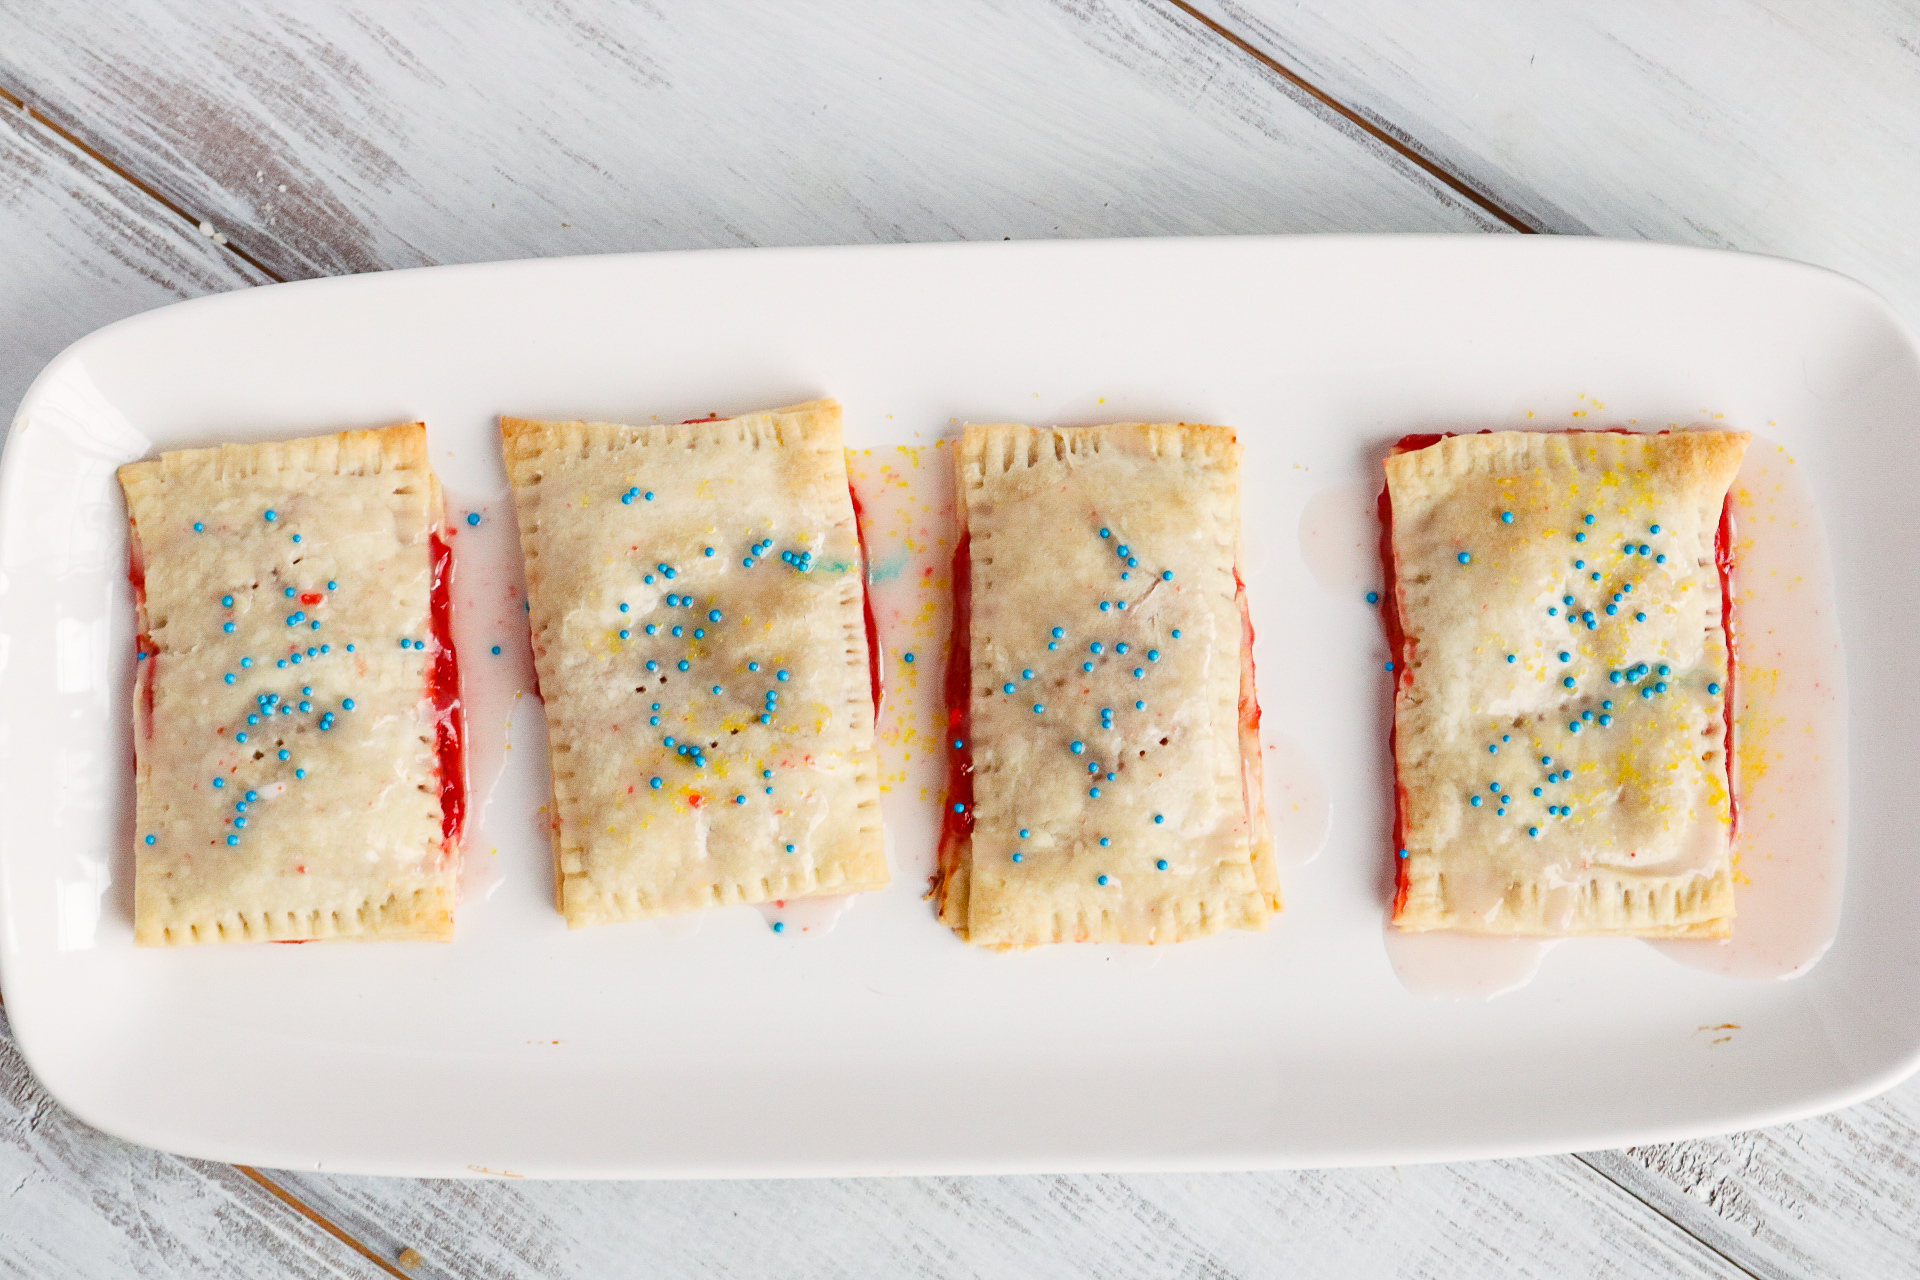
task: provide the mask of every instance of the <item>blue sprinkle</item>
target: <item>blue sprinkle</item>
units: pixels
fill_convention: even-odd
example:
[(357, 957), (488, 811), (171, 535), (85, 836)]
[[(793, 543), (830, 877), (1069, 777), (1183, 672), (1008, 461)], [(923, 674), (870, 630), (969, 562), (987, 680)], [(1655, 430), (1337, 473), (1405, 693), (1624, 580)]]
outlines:
[(1407, 858), (1409, 855), (1407, 850), (1403, 848), (1397, 851), (1397, 856), (1403, 859)]
[(655, 575), (651, 574), (648, 574), (643, 577), (643, 582), (648, 585), (654, 584), (656, 580)]
[(720, 695), (723, 691), (721, 685), (712, 686), (712, 693), (715, 695)]
[(643, 496), (645, 501), (650, 501), (654, 500), (655, 495), (653, 491), (646, 491)]
[(1599, 718), (1599, 722), (1603, 727), (1610, 726), (1612, 722), (1612, 716), (1607, 714), (1602, 714)]
[(1587, 535), (1583, 532), (1576, 532), (1574, 536), (1576, 542), (1585, 543)]
[(1575, 687), (1577, 681), (1572, 677), (1567, 677), (1562, 679), (1562, 684), (1564, 688), (1571, 689)]
[(679, 661), (677, 665), (679, 670), (684, 672), (690, 670), (690, 663), (685, 659)]
[(1718, 695), (1721, 690), (1721, 686), (1717, 683), (1709, 683), (1707, 690), (1710, 695)]
[(350, 643), (346, 645), (346, 652), (354, 652), (356, 648), (355, 644)]
[(205, 532), (205, 526), (203, 522), (195, 522), (193, 528), (195, 532)]
[(1569, 721), (1569, 732), (1578, 733), (1583, 725), (1578, 721)]
[(634, 500), (634, 496), (631, 492), (622, 494), (620, 499), (623, 505), (631, 505)]
[(704, 555), (707, 557), (712, 557), (716, 555), (716, 549), (711, 546), (704, 548)]
[(795, 844), (789, 843), (785, 845), (785, 851), (789, 853), (795, 853), (797, 847)]
[(1564, 663), (1569, 662), (1571, 658), (1571, 654), (1566, 651), (1561, 651), (1557, 653), (1558, 660)]
[(656, 702), (651, 705), (651, 710), (656, 711), (660, 711), (662, 708), (662, 704)]
[(1489, 784), (1489, 791), (1493, 793), (1498, 794), (1502, 789), (1501, 783), (1495, 782)]
[(744, 805), (748, 798), (743, 794), (737, 794), (735, 799), (737, 804)]
[(649, 718), (649, 725), (657, 728), (661, 722), (659, 715), (654, 715)]
[(1643, 623), (1647, 621), (1647, 615), (1643, 612), (1639, 612), (1635, 614), (1635, 621)]
[(1531, 789), (1531, 794), (1536, 797), (1541, 797), (1544, 793), (1544, 789), (1537, 786)]
[(1650, 545), (1645, 544), (1641, 544), (1638, 549), (1638, 554), (1642, 556), (1648, 555), (1651, 551)]
[(1667, 561), (1667, 556), (1664, 554), (1660, 554), (1655, 556), (1656, 563), (1663, 564)]
[(1517, 662), (1517, 654), (1508, 654), (1506, 660), (1510, 665)]
[(1137, 678), (1143, 678), (1145, 673), (1144, 668), (1134, 668), (1133, 675)]
[(1458, 562), (1463, 565), (1470, 563), (1472, 558), (1470, 553), (1464, 551), (1459, 553), (1456, 558)]
[(1081, 741), (1074, 741), (1070, 746), (1070, 750), (1074, 755), (1083, 754), (1085, 749), (1085, 744)]
[(1104, 612), (1111, 611), (1111, 603), (1107, 601), (1102, 601), (1099, 606), (1100, 610)]
[(291, 754), (289, 750), (285, 749), (281, 749), (278, 753), (278, 759), (285, 762), (291, 758)]
[(1035, 714), (1043, 714), (1045, 709), (1044, 704), (1037, 703), (1034, 704), (1032, 709)]
[[(1024, 854), (1017, 852), (1012, 855), (1012, 861), (1016, 863), (1024, 862)], [(1023, 836), (1026, 834), (1024, 831)]]
[(322, 644), (319, 648), (320, 653), (331, 653), (331, 644)]
[(1156, 814), (1153, 819), (1156, 824), (1164, 824), (1165, 819), (1163, 814)]
[(1136, 710), (1144, 710), (1147, 704), (1143, 701), (1136, 701), (1134, 705)]
[(310, 629), (315, 630), (321, 629), (322, 625), (321, 621), (316, 619), (309, 622)]
[(1060, 627), (1054, 627), (1051, 632), (1054, 639), (1064, 638), (1065, 634), (1064, 628)]
[(1094, 787), (1089, 790), (1089, 794), (1091, 798), (1099, 798), (1101, 794), (1101, 790), (1097, 787)]
[(1583, 569), (1586, 567), (1586, 563), (1584, 559), (1576, 559), (1573, 563), (1573, 567), (1576, 569)]
[(1512, 523), (1514, 519), (1514, 514), (1510, 511), (1506, 511), (1502, 513), (1500, 518), (1503, 523)]
[(779, 933), (784, 932), (786, 926), (784, 922), (775, 922), (772, 927), (774, 932)]
[(277, 511), (273, 510), (266, 510), (264, 513), (264, 519), (268, 522), (276, 521), (278, 517)]
[(1115, 645), (1115, 652), (1123, 655), (1129, 652), (1129, 645), (1123, 641)]
[(1653, 686), (1654, 693), (1664, 693), (1668, 691), (1668, 685), (1663, 681), (1658, 681)]
[(1529, 827), (1528, 831), (1529, 837), (1538, 837), (1540, 833), (1540, 829), (1537, 827)]
[(1130, 546), (1122, 545), (1116, 548), (1116, 555), (1121, 558), (1125, 558), (1131, 554)]
[(624, 629), (618, 633), (620, 639), (626, 640), (631, 638), (631, 631)]
[[(1111, 845), (1111, 838), (1102, 836), (1099, 842), (1102, 847), (1107, 847)], [(1102, 883), (1105, 883), (1105, 877), (1102, 878)]]
[(1083, 671), (1090, 673), (1095, 670), (1095, 665), (1091, 662), (1084, 662), (1082, 666)]
[(212, 780), (212, 785), (217, 789), (224, 788), (226, 783), (224, 778), (216, 777)]
[(1371, 605), (1377, 604), (1379, 600), (1379, 593), (1376, 591), (1369, 591), (1365, 597), (1366, 602)]
[(653, 789), (659, 789), (664, 785), (662, 778), (656, 776), (650, 778), (649, 786)]
[(226, 622), (223, 627), (223, 631), (230, 634), (236, 632), (236, 624), (232, 622)]
[(1023, 670), (1022, 674), (1024, 679), (1031, 679), (1035, 678), (1035, 673), (1033, 669), (1028, 668)]
[(1170, 634), (1173, 639), (1180, 639), (1182, 634), (1181, 630), (1176, 628), (1172, 630)]
[(684, 628), (680, 626), (676, 626), (671, 629), (671, 634), (676, 637), (680, 637), (684, 635)]
[(1128, 567), (1138, 567), (1138, 561), (1137, 557), (1128, 557), (1127, 561)]
[(1161, 859), (1156, 862), (1156, 869), (1162, 871), (1168, 870), (1169, 866), (1168, 860)]
[(1635, 551), (1635, 544), (1631, 543), (1623, 544), (1622, 550), (1623, 554), (1632, 555)]
[(497, 645), (491, 647), (491, 653), (496, 656), (499, 656), (502, 652), (502, 647)]
[(1016, 687), (1010, 682), (1003, 685), (1003, 693), (1012, 694)]
[(1671, 669), (1667, 664), (1662, 664), (1657, 667), (1657, 674), (1663, 677), (1671, 675)]
[(226, 839), (226, 843), (230, 846), (238, 846), (240, 839), (238, 835), (229, 835)]
[(1088, 647), (1093, 654), (1098, 655), (1104, 652), (1104, 646), (1099, 642), (1094, 642)]
[[(1097, 882), (1100, 886), (1105, 886), (1109, 884), (1110, 880), (1109, 876), (1103, 874), (1098, 877)], [(1108, 842), (1103, 839), (1103, 844)]]
[(1615, 616), (1618, 612), (1618, 605), (1610, 603), (1605, 608), (1605, 613), (1609, 616)]
[(647, 670), (651, 672), (656, 671), (660, 668), (656, 660), (648, 660), (645, 665)]
[(226, 683), (233, 684), (237, 682), (237, 676), (233, 673), (226, 673), (224, 678)]
[(1613, 704), (1611, 700), (1604, 700), (1601, 704), (1603, 710), (1610, 710), (1613, 708)]
[(299, 710), (304, 713), (311, 712), (312, 706), (311, 701), (302, 701), (299, 705)]
[(1498, 744), (1489, 744), (1488, 748), (1489, 754), (1497, 754), (1498, 750)]
[(1470, 803), (1472, 807), (1481, 807), (1483, 803), (1482, 797), (1475, 795), (1470, 798)]
[(788, 681), (791, 673), (785, 670), (781, 670), (776, 673), (776, 678), (780, 681)]
[(1547, 613), (1551, 616), (1558, 616), (1558, 609), (1555, 607), (1548, 607)]
[(1162, 572), (1161, 576), (1163, 581), (1171, 581), (1174, 576), (1173, 571), (1167, 570)]
[(745, 557), (742, 561), (743, 567), (750, 568), (754, 567), (756, 562), (753, 557)]
[(481, 522), (482, 516), (477, 512), (471, 512), (466, 515), (466, 520), (469, 526), (478, 526)]
[(236, 734), (236, 741), (243, 743), (248, 740), (248, 735), (244, 732), (240, 732)]
[(277, 660), (276, 666), (283, 669), (288, 666), (288, 660), (284, 659)]

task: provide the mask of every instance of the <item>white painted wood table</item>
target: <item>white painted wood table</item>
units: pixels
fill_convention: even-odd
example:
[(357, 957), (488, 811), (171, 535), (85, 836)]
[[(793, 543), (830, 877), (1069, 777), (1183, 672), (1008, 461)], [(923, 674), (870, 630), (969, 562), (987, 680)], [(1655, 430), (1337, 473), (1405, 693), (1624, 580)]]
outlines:
[[(604, 0), (474, 4), (11, 0), (0, 16), (0, 405), (16, 404), (34, 370), (98, 324), (180, 298), (302, 276), (526, 256), (735, 245), (1339, 230), (1602, 234), (1751, 249), (1819, 262), (1865, 280), (1920, 325), (1920, 6), (1911, 1), (1416, 5), (1402, 0), (981, 0), (631, 5)], [(1341, 1276), (1920, 1276), (1920, 1080), (1848, 1111), (1775, 1129), (1646, 1149), (1454, 1166), (1306, 1173), (689, 1184), (453, 1183), (228, 1168), (126, 1146), (70, 1118), (33, 1082), (0, 1021), (0, 1273), (19, 1276), (1024, 1275)]]

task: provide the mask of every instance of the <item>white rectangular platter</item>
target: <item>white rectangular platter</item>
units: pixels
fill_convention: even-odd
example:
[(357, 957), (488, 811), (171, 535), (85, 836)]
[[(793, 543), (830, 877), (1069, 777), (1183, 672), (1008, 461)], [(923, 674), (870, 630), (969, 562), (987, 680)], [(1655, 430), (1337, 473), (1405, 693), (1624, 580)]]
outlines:
[[(1870, 1096), (1920, 1062), (1920, 866), (1905, 816), (1920, 727), (1911, 657), (1920, 626), (1920, 355), (1886, 305), (1846, 278), (1780, 261), (1676, 248), (1568, 239), (1320, 237), (726, 251), (461, 266), (291, 284), (184, 303), (95, 332), (49, 366), (21, 406), (0, 470), (0, 980), (20, 1045), (48, 1090), (86, 1121), (132, 1140), (196, 1156), (275, 1166), (396, 1174), (618, 1177), (1272, 1167), (1462, 1159), (1618, 1146), (1772, 1123)], [(1287, 909), (1269, 931), (1159, 949), (1072, 947), (993, 955), (956, 942), (924, 901), (937, 816), (939, 626), (889, 636), (887, 837), (895, 880), (827, 930), (773, 932), (754, 910), (569, 933), (554, 908), (544, 826), (546, 758), (532, 699), (519, 703), (504, 775), (489, 799), (455, 943), (133, 948), (127, 689), (133, 654), (117, 464), (164, 449), (425, 420), (454, 503), (509, 525), (495, 416), (651, 421), (747, 411), (823, 395), (843, 401), (858, 471), (944, 469), (960, 421), (1196, 420), (1237, 426), (1245, 445), (1245, 539), (1268, 743), (1314, 763), (1332, 801), (1325, 851), (1285, 874)], [(1300, 549), (1304, 513), (1330, 488), (1373, 489), (1385, 444), (1406, 432), (1627, 423), (1744, 426), (1786, 446), (1803, 467), (1827, 522), (1850, 682), (1851, 843), (1839, 940), (1816, 968), (1788, 982), (1741, 981), (1682, 966), (1638, 942), (1578, 941), (1552, 950), (1532, 984), (1490, 1002), (1424, 999), (1396, 981), (1381, 936), (1391, 875), (1384, 646), (1374, 609), (1317, 581)], [(940, 565), (952, 539), (932, 480), (925, 511), (876, 530), (875, 563), (901, 549)], [(500, 703), (526, 641), (497, 609), (504, 659), (466, 649), (470, 698)]]

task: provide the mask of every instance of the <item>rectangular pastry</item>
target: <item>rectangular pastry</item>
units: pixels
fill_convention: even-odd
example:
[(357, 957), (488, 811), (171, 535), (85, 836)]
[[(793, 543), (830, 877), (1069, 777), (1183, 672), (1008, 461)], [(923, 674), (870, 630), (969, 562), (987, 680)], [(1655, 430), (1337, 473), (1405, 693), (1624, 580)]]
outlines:
[(963, 535), (956, 557), (956, 614), (949, 688), (956, 763), (939, 879), (941, 919), (971, 943), (1001, 949), (1064, 941), (1166, 944), (1234, 928), (1263, 928), (1281, 902), (1262, 795), (1249, 628), (1239, 574), (1238, 443), (1230, 428), (1181, 424), (1116, 424), (1085, 429), (970, 424), (956, 454)]
[(874, 694), (864, 610), (863, 564), (846, 468), (838, 403), (821, 401), (728, 419), (653, 426), (501, 420), (527, 572), (533, 644), (551, 743), (554, 851), (559, 904), (570, 926), (645, 918), (710, 906), (877, 889), (888, 882), (879, 817)]
[(1408, 440), (1386, 463), (1389, 631), (1394, 647), (1398, 882), (1393, 920), (1402, 929), (1552, 936), (1725, 937), (1733, 927), (1730, 654), (1725, 501), (1750, 437), (1742, 433), (1704, 431), (1647, 435), (1608, 431), (1552, 434), (1508, 432)]
[(421, 423), (289, 441), (170, 452), (119, 470), (129, 513), (138, 634), (135, 694), (135, 934), (142, 946), (226, 941), (451, 938), (465, 782), (461, 760), (458, 677), (449, 635), (441, 499)]

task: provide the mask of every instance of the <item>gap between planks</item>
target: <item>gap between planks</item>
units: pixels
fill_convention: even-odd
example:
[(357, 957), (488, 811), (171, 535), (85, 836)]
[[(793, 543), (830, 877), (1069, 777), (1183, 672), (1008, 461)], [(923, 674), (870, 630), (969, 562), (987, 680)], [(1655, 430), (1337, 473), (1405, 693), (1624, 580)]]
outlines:
[[(112, 160), (90, 142), (37, 109), (27, 99), (4, 83), (0, 83), (0, 102), (12, 107), (30, 122), (52, 134), (130, 185), (174, 216), (184, 221), (197, 232), (205, 234), (203, 228), (212, 225), (208, 220), (198, 218), (137, 175)], [(222, 238), (215, 243), (276, 283), (285, 283), (287, 278), (266, 265), (250, 252)]]
[(374, 1250), (265, 1174), (252, 1166), (234, 1165), (235, 1169), (258, 1184), (290, 1209), (309, 1220), (397, 1280), (412, 1280), (408, 1273), (384, 1258)]
[(1484, 193), (1416, 148), (1405, 131), (1378, 123), (1270, 55), (1185, 0), (1163, 1), (1339, 119), (1477, 208), (1521, 234), (1544, 234), (1543, 229)]

